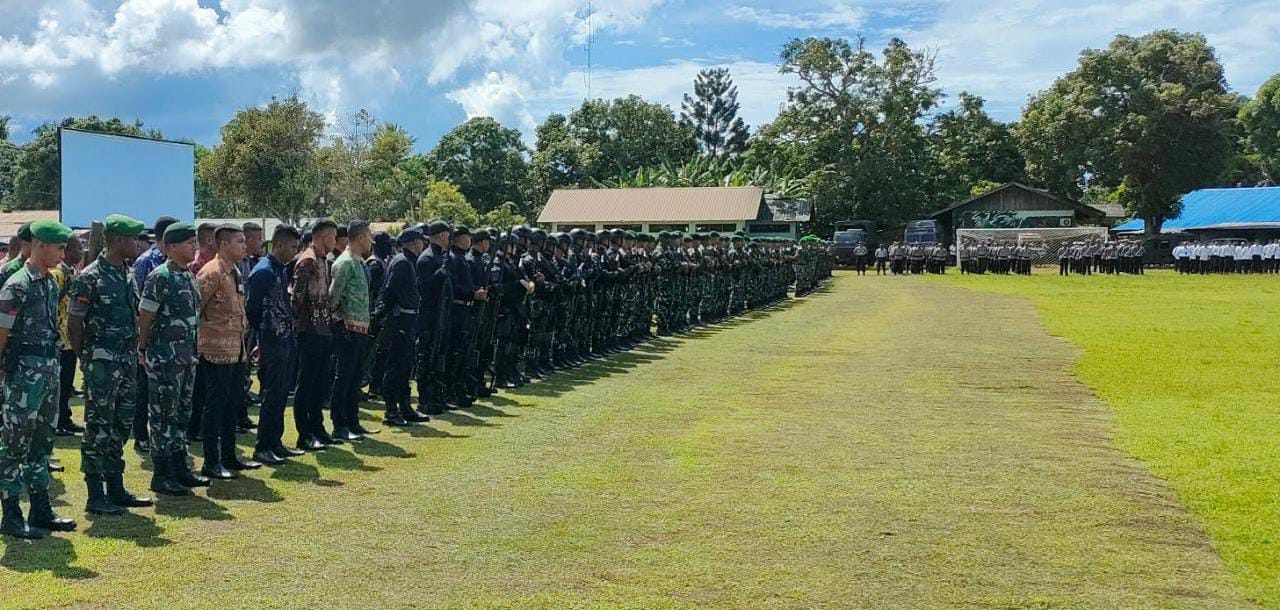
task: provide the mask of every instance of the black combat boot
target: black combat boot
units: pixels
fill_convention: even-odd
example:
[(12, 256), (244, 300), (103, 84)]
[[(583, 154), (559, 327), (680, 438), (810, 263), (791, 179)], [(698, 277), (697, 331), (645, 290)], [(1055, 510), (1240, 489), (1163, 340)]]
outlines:
[(126, 513), (125, 509), (109, 500), (104, 490), (104, 482), (101, 476), (94, 474), (86, 474), (85, 479), (88, 490), (88, 499), (84, 510), (90, 514), (114, 516)]
[(12, 536), (16, 538), (33, 540), (43, 538), (48, 533), (40, 529), (29, 526), (23, 518), (18, 497), (13, 497), (2, 500), (3, 516), (0, 520), (0, 534)]
[(31, 508), (28, 522), (30, 526), (51, 531), (69, 532), (76, 530), (76, 522), (71, 519), (59, 517), (53, 512), (47, 491), (32, 491), (30, 495)]
[(191, 495), (191, 490), (174, 480), (171, 471), (171, 461), (169, 456), (153, 452), (153, 474), (150, 486), (151, 490), (160, 494), (174, 496), (184, 496)]
[(206, 487), (211, 485), (210, 479), (193, 472), (186, 462), (186, 456), (184, 452), (179, 452), (168, 456), (170, 468), (170, 476), (178, 483), (183, 486), (192, 488), (197, 487)]
[(151, 498), (136, 496), (127, 490), (124, 485), (122, 473), (113, 473), (105, 476), (107, 496), (111, 503), (124, 508), (138, 508), (152, 506), (154, 503)]

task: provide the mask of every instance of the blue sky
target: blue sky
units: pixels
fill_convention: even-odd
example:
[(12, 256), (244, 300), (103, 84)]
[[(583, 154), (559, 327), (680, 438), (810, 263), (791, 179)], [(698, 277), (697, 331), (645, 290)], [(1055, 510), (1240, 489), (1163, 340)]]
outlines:
[(939, 85), (952, 96), (965, 89), (987, 98), (991, 112), (1004, 120), (1015, 119), (1027, 97), (1072, 67), (1081, 48), (1104, 46), (1117, 33), (1141, 34), (1160, 27), (1204, 32), (1217, 49), (1233, 89), (1248, 96), (1280, 66), (1280, 0), (1148, 0), (1143, 2), (1014, 0), (996, 3), (985, 0), (833, 0), (696, 2), (687, 0), (615, 0), (588, 5), (587, 0), (127, 0), (0, 0), (0, 113), (13, 116), (13, 139), (24, 142), (39, 123), (66, 115), (95, 114), (141, 120), (169, 136), (216, 144), (219, 128), (239, 109), (296, 92), (340, 127), (342, 118), (361, 108), (407, 128), (424, 151), (467, 116), (490, 115), (532, 137), (533, 127), (551, 112), (570, 112), (586, 95), (587, 33), (593, 30), (591, 96), (604, 98), (634, 93), (676, 107), (700, 67), (728, 66), (739, 86), (743, 117), (753, 126), (772, 119), (793, 80), (776, 72), (777, 52), (788, 39), (807, 36), (864, 36), (873, 49), (895, 36), (937, 53)]

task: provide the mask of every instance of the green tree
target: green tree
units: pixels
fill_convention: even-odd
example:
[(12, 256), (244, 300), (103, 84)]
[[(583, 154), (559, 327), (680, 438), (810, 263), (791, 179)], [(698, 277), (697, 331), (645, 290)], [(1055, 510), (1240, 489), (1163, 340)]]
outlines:
[(424, 221), (429, 220), (443, 220), (452, 224), (461, 224), (469, 226), (477, 226), (479, 219), (479, 213), (471, 205), (457, 186), (445, 180), (432, 180), (429, 184), (419, 210), (419, 219)]
[(1267, 80), (1260, 88), (1254, 98), (1244, 105), (1238, 113), (1238, 121), (1250, 154), (1254, 155), (1257, 165), (1267, 180), (1273, 183), (1280, 182), (1280, 74), (1276, 74)]
[(599, 150), (593, 146), (581, 142), (571, 133), (566, 115), (552, 113), (536, 129), (536, 141), (526, 180), (532, 207), (541, 209), (554, 189), (584, 185), (593, 176), (597, 175), (597, 166), (599, 162)]
[(320, 198), (325, 185), (321, 171), (316, 166), (317, 152), (325, 124), (324, 119), (295, 96), (283, 100), (273, 99), (267, 106), (242, 109), (221, 131), (222, 142), (200, 163), (199, 171), (218, 197), (243, 201), (249, 214), (257, 216), (270, 216), (293, 222), (304, 216), (327, 212)]
[(748, 128), (742, 119), (737, 116), (740, 106), (737, 100), (737, 88), (733, 83), (728, 69), (724, 68), (701, 69), (695, 80), (693, 96), (684, 94), (680, 123), (693, 132), (701, 152), (710, 157), (736, 157), (745, 150), (748, 139)]
[(525, 159), (526, 148), (521, 141), (519, 130), (506, 128), (491, 117), (474, 117), (448, 132), (425, 158), (434, 177), (454, 183), (464, 196), (481, 211), (488, 211), (507, 201), (524, 201), (525, 197), (520, 188), (529, 170)]
[(0, 208), (7, 209), (10, 205), (10, 198), (13, 192), (15, 179), (22, 148), (8, 141), (10, 116), (0, 115)]
[(197, 218), (235, 218), (241, 215), (235, 200), (223, 198), (216, 195), (208, 182), (201, 174), (199, 170), (200, 162), (213, 152), (207, 147), (196, 143), (194, 147), (194, 162), (195, 166), (194, 183), (196, 214)]
[(585, 178), (602, 179), (617, 171), (687, 159), (697, 151), (693, 130), (680, 124), (670, 108), (664, 105), (645, 101), (637, 95), (611, 100), (588, 100), (569, 116), (567, 125), (570, 136), (579, 143), (594, 150), (598, 155), (589, 172), (581, 171)]
[(930, 125), (930, 139), (933, 162), (938, 173), (937, 186), (949, 202), (969, 197), (975, 186), (1025, 180), (1025, 161), (1017, 146), (1017, 142), (1008, 126), (990, 117), (984, 110), (984, 99), (963, 91), (959, 96), (959, 108), (938, 115)]
[(1135, 216), (1144, 219), (1148, 236), (1158, 233), (1165, 220), (1180, 213), (1181, 197), (1187, 192), (1213, 183), (1233, 154), (1232, 121), (1238, 105), (1228, 90), (1221, 65), (1203, 35), (1161, 30), (1139, 37), (1117, 36), (1106, 49), (1082, 51), (1078, 67), (1032, 98), (1025, 109), (1017, 132), (1031, 177), (1059, 194), (1079, 198), (1085, 189), (1095, 185), (1114, 192), (1115, 199)]
[(788, 102), (774, 122), (760, 127), (746, 155), (747, 162), (782, 175), (798, 176), (815, 202), (814, 230), (828, 234), (835, 221), (853, 218), (877, 220), (882, 226), (900, 225), (941, 203), (933, 184), (934, 174), (928, 136), (921, 121), (937, 104), (942, 94), (935, 86), (934, 58), (929, 54), (913, 50), (900, 40), (892, 39), (878, 57), (865, 48), (864, 40), (809, 38), (789, 41), (782, 50), (780, 72), (797, 76), (802, 85), (788, 90)]
[(58, 134), (59, 127), (71, 128), (104, 133), (156, 138), (164, 137), (158, 130), (144, 130), (141, 121), (126, 123), (117, 118), (103, 119), (96, 116), (66, 118), (58, 123), (46, 123), (37, 128), (33, 140), (23, 147), (23, 152), (18, 161), (14, 179), (12, 205), (13, 209), (57, 209), (61, 203), (60, 183), (61, 179)]
[(485, 213), (480, 216), (480, 224), (487, 227), (496, 227), (504, 230), (517, 225), (525, 224), (527, 221), (525, 216), (519, 213), (519, 207), (513, 202), (504, 202), (503, 204)]

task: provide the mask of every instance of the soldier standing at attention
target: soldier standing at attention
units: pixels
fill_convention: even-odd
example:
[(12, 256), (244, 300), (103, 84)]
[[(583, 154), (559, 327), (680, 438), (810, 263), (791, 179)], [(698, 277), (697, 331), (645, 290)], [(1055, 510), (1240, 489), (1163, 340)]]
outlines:
[[(65, 226), (53, 220), (39, 220), (31, 224), (31, 255), (0, 289), (0, 348), (3, 382), (0, 404), (0, 503), (1, 509), (0, 532), (14, 537), (32, 539), (41, 538), (49, 531), (73, 531), (76, 523), (53, 514), (48, 492), (50, 456), (53, 448), (54, 422), (57, 415), (59, 366), (57, 316), (59, 291), (49, 271), (62, 260), (64, 246), (72, 231)], [(25, 520), (18, 499), (25, 487), (31, 502), (29, 520)]]
[(236, 471), (260, 468), (262, 464), (252, 460), (240, 460), (236, 455), (236, 429), (245, 395), (244, 381), (246, 320), (243, 296), (243, 284), (236, 265), (245, 257), (246, 247), (243, 231), (239, 226), (227, 224), (215, 230), (216, 256), (204, 266), (195, 278), (200, 295), (200, 325), (197, 342), (199, 358), (198, 371), (204, 378), (206, 395), (202, 426), (204, 437), (204, 462), (200, 473), (210, 478), (223, 480), (237, 478)]
[(385, 406), (385, 424), (395, 426), (405, 426), (411, 422), (425, 422), (431, 419), (412, 408), (410, 401), (410, 380), (414, 364), (414, 342), (418, 334), (418, 320), (421, 300), (416, 273), (416, 261), (426, 245), (422, 231), (416, 227), (404, 230), (397, 238), (403, 250), (391, 259), (387, 273), (373, 316), (385, 325), (382, 348), (386, 353), (380, 359), (387, 363), (380, 386)]
[[(146, 251), (133, 263), (131, 279), (135, 295), (140, 295), (147, 278), (153, 270), (164, 263), (166, 259), (163, 246), (164, 231), (178, 220), (168, 216), (162, 216), (156, 220), (154, 227), (155, 244), (150, 245)], [(145, 368), (140, 360), (136, 376), (136, 387), (137, 391), (135, 404), (141, 407), (135, 409), (133, 428), (134, 448), (136, 452), (146, 455), (150, 453), (150, 447), (148, 441), (148, 401), (147, 378)]]
[(127, 508), (151, 506), (151, 498), (137, 498), (123, 486), (123, 446), (130, 432), (136, 407), (136, 380), (138, 364), (136, 311), (139, 299), (132, 286), (128, 261), (138, 254), (137, 237), (145, 228), (142, 222), (122, 215), (107, 216), (104, 225), (105, 251), (72, 280), (68, 291), (69, 297), (67, 330), (70, 343), (80, 358), (85, 386), (85, 432), (82, 442), (82, 469), (88, 489), (87, 513), (119, 516)]
[(336, 242), (337, 226), (332, 220), (322, 219), (313, 224), (311, 245), (296, 260), (293, 277), (292, 300), (298, 337), (298, 384), (294, 402), (295, 416), (301, 425), (298, 429), (298, 448), (307, 451), (319, 451), (330, 445), (346, 442), (332, 438), (325, 430), (323, 419), (323, 403), (332, 373), (332, 315), (329, 293), (332, 276), (325, 257), (333, 251)]
[(348, 245), (334, 262), (330, 298), (333, 307), (336, 363), (336, 372), (330, 399), (331, 418), (334, 428), (333, 436), (338, 440), (351, 441), (362, 440), (368, 431), (361, 426), (359, 419), (360, 390), (366, 353), (369, 347), (369, 330), (370, 322), (369, 289), (364, 264), (372, 249), (372, 234), (369, 224), (363, 221), (353, 221), (347, 227)]
[(148, 411), (153, 472), (151, 490), (167, 495), (190, 495), (190, 487), (209, 486), (209, 480), (192, 472), (186, 462), (188, 446), (187, 428), (195, 389), (196, 334), (199, 317), (199, 296), (193, 275), (188, 269), (197, 253), (196, 229), (189, 223), (174, 223), (167, 228), (163, 237), (166, 262), (152, 271), (145, 282), (140, 300), (138, 322), (140, 358), (146, 367), (149, 395)]
[(256, 264), (247, 281), (246, 316), (256, 337), (260, 359), (258, 372), (262, 401), (260, 409), (254, 460), (272, 466), (283, 464), (287, 458), (300, 456), (306, 452), (285, 447), (282, 442), (284, 430), (284, 412), (288, 397), (289, 373), (297, 347), (292, 306), (288, 292), (289, 280), (284, 266), (297, 254), (301, 233), (290, 225), (280, 224), (274, 228), (271, 253)]
[(0, 287), (4, 284), (10, 276), (23, 267), (31, 252), (32, 244), (31, 221), (21, 225), (16, 236), (18, 243), (17, 249), (11, 248), (10, 257), (5, 265), (0, 271)]

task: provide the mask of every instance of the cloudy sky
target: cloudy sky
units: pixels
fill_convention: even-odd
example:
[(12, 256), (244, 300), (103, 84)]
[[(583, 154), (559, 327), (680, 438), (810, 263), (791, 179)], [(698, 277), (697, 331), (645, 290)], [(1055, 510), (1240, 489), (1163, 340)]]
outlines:
[(726, 65), (739, 86), (744, 118), (755, 126), (774, 116), (791, 81), (776, 72), (777, 51), (791, 37), (863, 35), (877, 49), (892, 36), (937, 52), (941, 85), (950, 95), (966, 89), (986, 97), (994, 115), (1013, 120), (1027, 97), (1073, 66), (1081, 48), (1105, 46), (1116, 33), (1140, 34), (1160, 27), (1204, 32), (1218, 52), (1234, 90), (1250, 96), (1271, 73), (1280, 72), (1280, 0), (1096, 0), (1080, 2), (1057, 0), (786, 0), (600, 0), (589, 10), (585, 0), (0, 0), (0, 113), (13, 116), (14, 139), (24, 142), (37, 124), (63, 116), (89, 114), (138, 119), (172, 137), (216, 144), (219, 128), (240, 108), (296, 92), (332, 119), (367, 107), (379, 118), (406, 126), (425, 151), (446, 131), (470, 116), (489, 115), (528, 134), (550, 112), (568, 112), (588, 95), (587, 40), (592, 31), (590, 96), (611, 97), (633, 93), (677, 107), (699, 68)]

